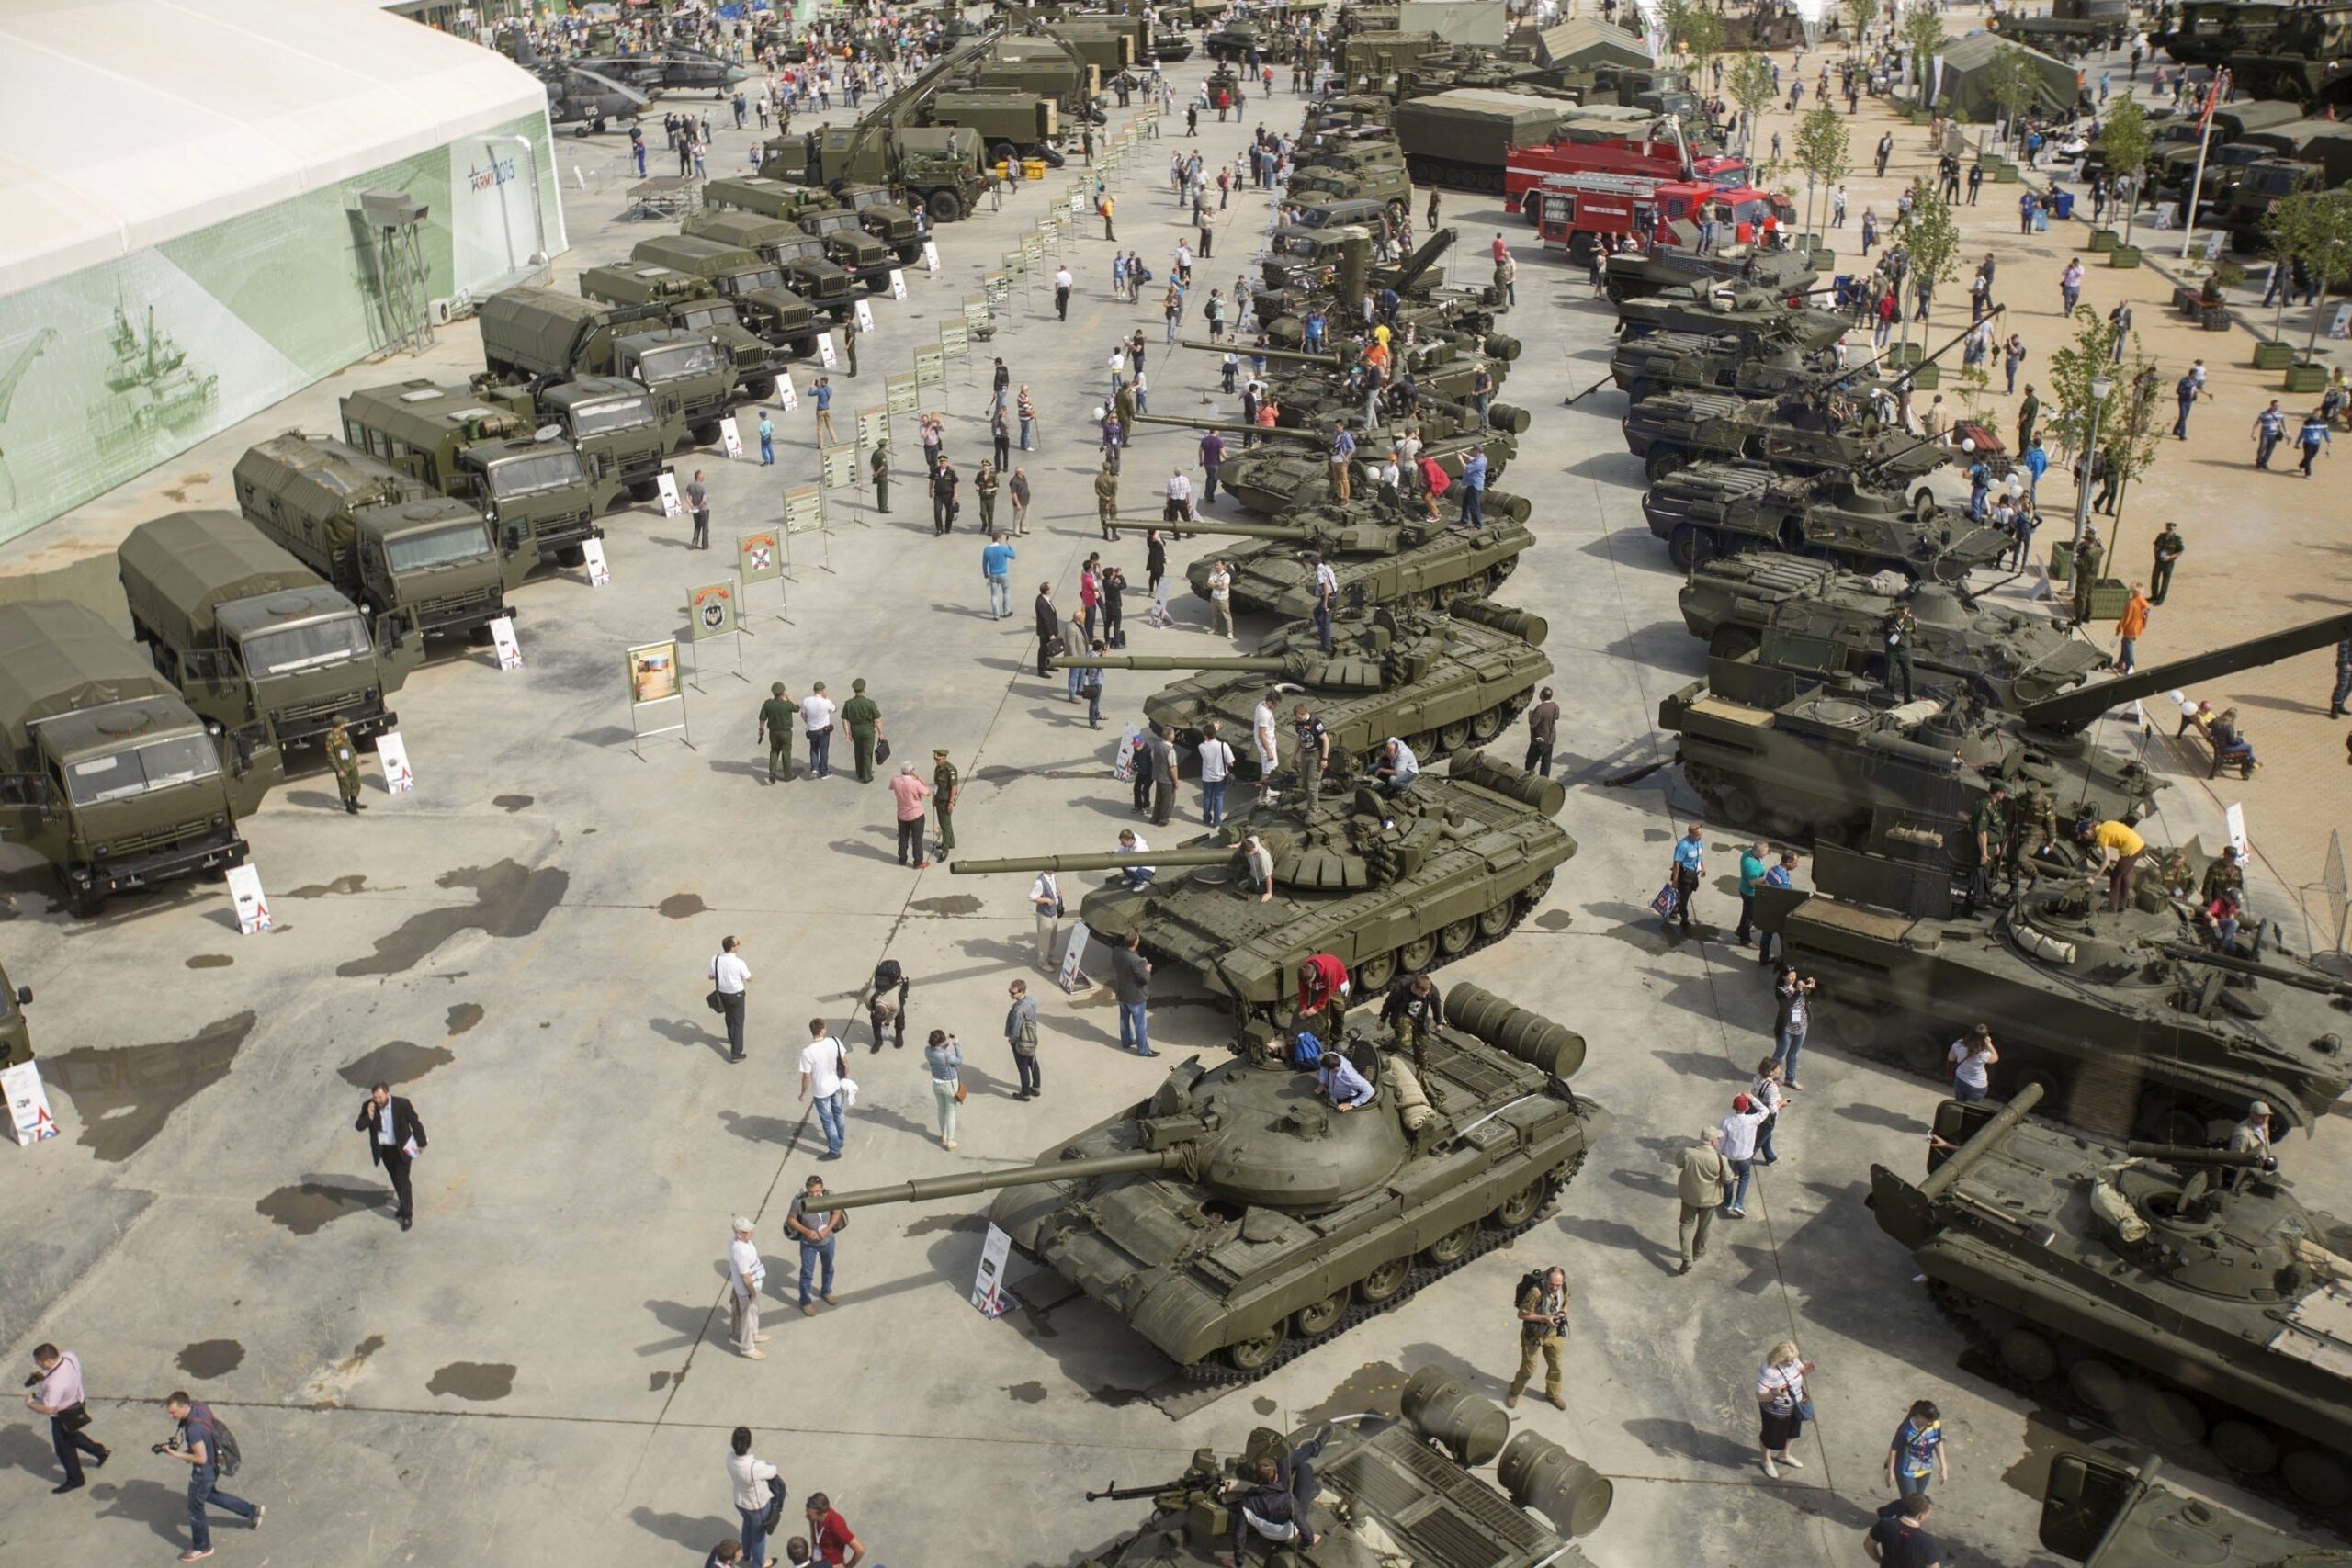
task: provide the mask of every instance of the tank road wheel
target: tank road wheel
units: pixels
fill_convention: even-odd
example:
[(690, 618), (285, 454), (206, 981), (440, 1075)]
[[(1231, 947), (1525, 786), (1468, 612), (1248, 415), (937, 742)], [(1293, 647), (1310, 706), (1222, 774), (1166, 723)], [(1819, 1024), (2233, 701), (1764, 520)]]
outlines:
[(1438, 944), (1443, 954), (1449, 958), (1458, 956), (1469, 948), (1476, 933), (1477, 922), (1472, 919), (1466, 919), (1445, 925), (1437, 934)]
[(1445, 1235), (1423, 1250), (1420, 1256), (1425, 1263), (1433, 1267), (1449, 1267), (1459, 1262), (1467, 1256), (1476, 1238), (1478, 1222), (1473, 1222)]
[(2110, 1364), (2096, 1359), (2085, 1359), (2070, 1368), (2067, 1375), (2069, 1386), (2073, 1393), (2094, 1409), (2109, 1415), (2124, 1407), (2130, 1397), (2131, 1381)]
[(1435, 935), (1425, 935), (1409, 942), (1397, 952), (1397, 964), (1403, 969), (1412, 974), (1426, 970), (1438, 950)]
[(1498, 707), (1486, 709), (1473, 716), (1469, 721), (1471, 739), (1482, 747), (1496, 739), (1502, 731), (1507, 721), (1504, 710)]
[(1729, 785), (1721, 792), (1720, 814), (1726, 822), (1743, 826), (1758, 821), (1758, 807), (1754, 794), (1744, 786)]
[(2133, 1402), (2136, 1415), (2159, 1439), (2181, 1445), (2198, 1442), (2204, 1439), (2207, 1428), (2203, 1414), (2195, 1402), (2188, 1396), (2175, 1391), (2143, 1387)]
[[(1519, 558), (1515, 554), (1498, 558), (1488, 570), (1493, 586), (1498, 587), (1512, 574), (1519, 563)], [(1524, 522), (1524, 517), (1513, 520)]]
[(1437, 732), (1441, 750), (1446, 752), (1461, 750), (1465, 747), (1471, 737), (1471, 726), (1465, 719), (1442, 726)]
[(1896, 1057), (1906, 1068), (1923, 1076), (1939, 1074), (1947, 1055), (1947, 1043), (1942, 1033), (1914, 1015), (1899, 1015), (1890, 1021), (1881, 1038), (1890, 1041)]
[(1287, 1339), (1287, 1330), (1282, 1323), (1277, 1323), (1261, 1335), (1225, 1347), (1224, 1354), (1233, 1368), (1247, 1376), (1254, 1376), (1266, 1371), (1274, 1363)]
[(1544, 1181), (1539, 1180), (1511, 1194), (1487, 1219), (1487, 1224), (1496, 1230), (1507, 1232), (1517, 1230), (1533, 1220), (1549, 1195), (1550, 1189)]
[(1760, 635), (1749, 627), (1729, 624), (1716, 626), (1709, 639), (1709, 657), (1736, 660), (1760, 649)]
[(1508, 900), (1481, 913), (1476, 919), (1480, 936), (1489, 941), (1498, 940), (1509, 932), (1518, 914), (1518, 908), (1515, 902)]
[[(2046, 1068), (2030, 1067), (2018, 1073), (2012, 1080), (2005, 1098), (2014, 1099), (2030, 1084), (2039, 1084), (2042, 1089), (2042, 1104), (2054, 1107), (2062, 1104), (2061, 1089), (2057, 1075)], [(2196, 1142), (2202, 1142), (2201, 1134)]]
[(1436, 597), (1435, 591), (1424, 589), (1411, 592), (1404, 596), (1403, 605), (1408, 612), (1428, 612), (1434, 607)]
[(2152, 1091), (2143, 1102), (2136, 1120), (2140, 1134), (2146, 1141), (2191, 1146), (2202, 1145), (2207, 1141), (2208, 1131), (2204, 1119), (2188, 1110), (2170, 1103)]
[(1393, 953), (1381, 953), (1361, 959), (1355, 967), (1354, 990), (1357, 995), (1366, 997), (1385, 989), (1394, 977), (1396, 970), (1396, 955)]
[(2226, 1467), (2243, 1475), (2258, 1475), (2269, 1472), (2278, 1461), (2278, 1448), (2268, 1433), (2251, 1422), (2228, 1418), (2216, 1424), (2210, 1436), (2210, 1444)]
[(1354, 1286), (1357, 1298), (1365, 1306), (1377, 1309), (1391, 1303), (1402, 1293), (1410, 1277), (1410, 1258), (1400, 1258), (1386, 1261), (1377, 1266)]
[(1343, 1288), (1329, 1296), (1299, 1309), (1292, 1317), (1293, 1331), (1302, 1339), (1317, 1338), (1329, 1332), (1337, 1325), (1348, 1304), (1349, 1292)]
[(1645, 477), (1654, 484), (1687, 466), (1688, 460), (1687, 455), (1678, 448), (1668, 447), (1654, 448), (1645, 461)]
[(1687, 523), (1674, 527), (1668, 540), (1669, 561), (1678, 570), (1690, 572), (1716, 555), (1714, 536), (1710, 531)]
[(2052, 1376), (2057, 1369), (2056, 1355), (2049, 1341), (2032, 1329), (2019, 1327), (2009, 1331), (2001, 1337), (1998, 1348), (2002, 1362), (2014, 1374), (2025, 1382), (2037, 1383)]
[(1441, 753), (1436, 737), (1433, 732), (1417, 732), (1407, 738), (1408, 744), (1418, 758), (1435, 760)]
[(2290, 1490), (2305, 1502), (2320, 1507), (2337, 1508), (2352, 1498), (2352, 1472), (2338, 1456), (2315, 1449), (2302, 1449), (2288, 1453), (2280, 1463), (2280, 1473)]

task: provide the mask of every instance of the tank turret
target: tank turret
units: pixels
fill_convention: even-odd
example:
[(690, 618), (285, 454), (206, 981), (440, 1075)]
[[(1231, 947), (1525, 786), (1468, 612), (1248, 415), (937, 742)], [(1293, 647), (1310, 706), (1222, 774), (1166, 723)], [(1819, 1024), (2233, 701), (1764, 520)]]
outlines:
[(1196, 595), (1207, 599), (1211, 571), (1220, 558), (1230, 567), (1234, 605), (1300, 619), (1312, 614), (1316, 598), (1308, 553), (1320, 555), (1338, 578), (1343, 607), (1396, 604), (1412, 609), (1429, 609), (1443, 596), (1483, 596), (1509, 577), (1534, 536), (1521, 521), (1528, 508), (1524, 498), (1489, 491), (1487, 525), (1474, 531), (1448, 519), (1434, 522), (1385, 491), (1343, 503), (1323, 499), (1285, 509), (1279, 523), (1188, 523), (1185, 533), (1262, 539), (1258, 547), (1198, 558), (1186, 567), (1186, 577)]
[(1713, 558), (1759, 547), (1823, 556), (1856, 570), (1891, 569), (1914, 578), (1958, 583), (1977, 567), (1994, 564), (2010, 552), (2013, 541), (2001, 531), (1930, 504), (1922, 512), (1904, 494), (1839, 481), (1832, 477), (1781, 474), (1761, 464), (1709, 462), (1675, 470), (1650, 484), (1641, 504), (1651, 533), (1666, 542), (1672, 564), (1686, 572)]
[[(1509, 379), (1510, 361), (1479, 352), (1479, 340), (1452, 335), (1392, 344), (1400, 370), (1409, 370), (1422, 396), (1460, 403), (1471, 397), (1477, 374), (1483, 367), (1497, 392)], [(1233, 352), (1244, 357), (1263, 357), (1272, 365), (1295, 367), (1287, 371), (1270, 371), (1266, 378), (1279, 406), (1287, 407), (1303, 387), (1333, 387), (1347, 369), (1347, 360), (1337, 355), (1294, 348), (1182, 339), (1182, 346), (1219, 354)], [(1524, 411), (1513, 409), (1499, 418), (1496, 413), (1509, 405), (1490, 404), (1489, 422), (1494, 427), (1522, 434), (1532, 422)]]
[[(2331, 1509), (2352, 1500), (2352, 1328), (2343, 1301), (2352, 1272), (2352, 1229), (2304, 1206), (2260, 1150), (2180, 1149), (2086, 1139), (2038, 1125), (2028, 1115), (2046, 1100), (2042, 1084), (2025, 1082), (2004, 1108), (1946, 1101), (1937, 1109), (1928, 1175), (1916, 1180), (1874, 1166), (1870, 1203), (1882, 1230), (1906, 1248), (1941, 1303), (1989, 1345), (2010, 1381), (2130, 1431), (2149, 1430), (2171, 1445), (2207, 1443), (2222, 1466), (2244, 1476), (2274, 1472), (2304, 1502)], [(2165, 1560), (2200, 1560), (2195, 1538), (2167, 1537)]]
[[(1256, 1378), (1536, 1223), (1610, 1121), (1609, 1113), (1567, 1085), (1585, 1055), (1581, 1037), (1463, 984), (1447, 994), (1451, 1022), (1415, 1056), (1354, 1027), (1329, 1040), (1376, 1088), (1373, 1101), (1344, 1113), (1317, 1093), (1317, 1077), (1261, 1048), (1213, 1066), (1189, 1056), (1142, 1103), (1047, 1150), (1034, 1165), (826, 1195), (825, 1202), (843, 1210), (1000, 1192), (989, 1216), (1023, 1253), (1102, 1303), (1182, 1368), (1209, 1382)], [(1590, 1509), (1591, 1487), (1575, 1483), (1542, 1489)], [(1555, 1462), (1526, 1466), (1525, 1481), (1560, 1472)], [(1477, 1436), (1477, 1424), (1451, 1410), (1452, 1427)]]
[[(1301, 504), (1331, 500), (1329, 464), (1322, 449), (1330, 437), (1328, 421), (1322, 428), (1262, 427), (1182, 415), (1138, 414), (1137, 424), (1159, 424), (1268, 437), (1264, 446), (1227, 451), (1219, 481), (1245, 508), (1266, 516), (1284, 513)], [(1516, 450), (1516, 440), (1507, 432), (1464, 433), (1425, 442), (1422, 451), (1454, 479), (1475, 447), (1487, 452), (1489, 482), (1500, 477)], [(1524, 521), (1532, 510), (1526, 499), (1489, 489), (1482, 509), (1487, 513), (1515, 522)], [(1368, 458), (1356, 465), (1352, 488), (1370, 494), (1374, 488)]]
[(1653, 247), (1650, 252), (1627, 251), (1610, 255), (1605, 262), (1603, 287), (1611, 302), (1631, 299), (1697, 280), (1713, 280), (1744, 276), (1753, 262), (1756, 276), (1747, 280), (1770, 289), (1796, 292), (1810, 288), (1818, 277), (1804, 253), (1793, 250), (1749, 251), (1747, 254), (1711, 253), (1702, 255), (1674, 247)]

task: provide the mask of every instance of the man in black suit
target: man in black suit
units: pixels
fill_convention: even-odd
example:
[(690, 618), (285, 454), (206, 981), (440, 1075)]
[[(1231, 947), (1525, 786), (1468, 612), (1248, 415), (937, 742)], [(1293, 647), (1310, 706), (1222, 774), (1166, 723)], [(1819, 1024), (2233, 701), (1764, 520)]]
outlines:
[(426, 1133), (410, 1100), (391, 1095), (387, 1083), (374, 1084), (356, 1118), (355, 1128), (368, 1136), (373, 1162), (385, 1170), (396, 1196), (398, 1219), (404, 1233), (413, 1227), (413, 1201), (409, 1172), (413, 1157), (427, 1145)]

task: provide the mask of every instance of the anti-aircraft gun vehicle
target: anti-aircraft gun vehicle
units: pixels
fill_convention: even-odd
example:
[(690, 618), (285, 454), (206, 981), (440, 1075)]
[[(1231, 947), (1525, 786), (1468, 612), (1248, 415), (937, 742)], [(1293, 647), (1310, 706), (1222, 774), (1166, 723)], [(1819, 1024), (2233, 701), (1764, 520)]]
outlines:
[(1269, 343), (1276, 347), (1299, 348), (1306, 341), (1305, 313), (1317, 302), (1333, 310), (1353, 310), (1367, 293), (1388, 288), (1400, 297), (1395, 322), (1400, 335), (1421, 341), (1446, 339), (1464, 342), (1499, 359), (1516, 359), (1522, 346), (1517, 338), (1495, 330), (1504, 302), (1491, 287), (1472, 290), (1445, 288), (1433, 265), (1453, 241), (1454, 230), (1441, 228), (1404, 260), (1392, 265), (1373, 265), (1371, 233), (1356, 225), (1332, 229), (1283, 231), (1261, 268), (1261, 286), (1253, 293), (1252, 310)]
[(1651, 484), (1643, 497), (1642, 509), (1652, 534), (1667, 543), (1669, 560), (1687, 572), (1708, 560), (1756, 548), (1817, 554), (1859, 570), (1892, 569), (1923, 580), (1962, 582), (1973, 569), (1998, 561), (2013, 548), (2008, 535), (1929, 503), (1923, 515), (1912, 497), (1897, 491), (1864, 488), (1831, 475), (1782, 474), (1756, 462), (1705, 462), (1671, 471)]
[(2187, 1562), (2224, 1564), (2233, 1568), (2352, 1568), (2352, 1551), (2317, 1547), (2240, 1513), (2154, 1483), (2162, 1464), (2152, 1456), (2136, 1467), (2113, 1461), (2095, 1450), (2053, 1454), (2044, 1489), (2039, 1541), (2062, 1560), (2092, 1568), (2173, 1568)]
[[(2244, 1476), (2275, 1473), (2301, 1500), (2329, 1509), (2352, 1500), (2352, 1321), (2345, 1284), (2352, 1276), (2352, 1228), (2302, 1204), (2266, 1148), (2108, 1143), (2059, 1133), (2027, 1120), (2045, 1098), (2041, 1085), (2027, 1083), (2001, 1108), (1948, 1101), (1937, 1109), (1929, 1172), (1918, 1181), (1874, 1166), (1870, 1202), (1881, 1229), (1906, 1247), (1939, 1300), (1993, 1350), (2010, 1377), (2176, 1446), (2205, 1441), (2225, 1467)], [(2254, 1561), (2188, 1556), (2176, 1537), (2168, 1561)]]
[(1581, 1037), (1466, 983), (1447, 993), (1448, 1025), (1422, 1050), (1420, 1069), (1354, 1029), (1327, 1048), (1343, 1051), (1378, 1087), (1374, 1101), (1345, 1114), (1317, 1095), (1315, 1077), (1258, 1049), (1211, 1066), (1188, 1056), (1139, 1105), (1048, 1149), (1034, 1165), (826, 1195), (842, 1210), (1001, 1191), (989, 1214), (1022, 1253), (1089, 1294), (1191, 1376), (1211, 1382), (1248, 1382), (1396, 1303), (1536, 1224), (1611, 1119), (1568, 1085), (1586, 1055)]
[[(1207, 599), (1209, 574), (1220, 558), (1232, 567), (1230, 592), (1234, 607), (1297, 618), (1312, 614), (1316, 598), (1310, 554), (1320, 555), (1338, 578), (1342, 607), (1398, 604), (1409, 609), (1428, 609), (1448, 595), (1485, 595), (1516, 569), (1519, 556), (1534, 542), (1531, 529), (1498, 511), (1487, 526), (1474, 531), (1449, 520), (1436, 522), (1383, 494), (1342, 503), (1325, 502), (1294, 509), (1280, 523), (1187, 523), (1185, 534), (1260, 539), (1261, 546), (1194, 559), (1185, 570), (1195, 595)], [(1524, 505), (1523, 498), (1488, 496), (1490, 505), (1498, 499)]]
[[(1137, 415), (1137, 423), (1216, 431), (1230, 436), (1258, 438), (1260, 445), (1234, 449), (1229, 446), (1220, 473), (1220, 484), (1245, 508), (1261, 515), (1280, 516), (1300, 505), (1333, 501), (1326, 446), (1330, 441), (1329, 421), (1320, 429), (1252, 426), (1234, 422), (1146, 413)], [(1483, 448), (1488, 459), (1488, 482), (1499, 478), (1517, 448), (1516, 439), (1507, 429), (1490, 429), (1425, 439), (1421, 453), (1456, 479), (1474, 448)], [(1351, 468), (1351, 491), (1369, 493), (1374, 487), (1369, 466), (1373, 457), (1385, 451), (1390, 435), (1377, 431), (1369, 437), (1376, 444)], [(1484, 499), (1483, 511), (1510, 521), (1523, 521), (1528, 514), (1526, 499), (1490, 490)], [(1361, 427), (1361, 407), (1351, 423)]]
[[(1221, 1460), (1215, 1449), (1199, 1449), (1182, 1473), (1161, 1484), (1114, 1485), (1086, 1494), (1089, 1500), (1151, 1499), (1152, 1515), (1135, 1533), (1086, 1562), (1083, 1568), (1220, 1568), (1232, 1544), (1234, 1513), (1268, 1461), (1303, 1510), (1317, 1568), (1388, 1568), (1402, 1562), (1459, 1568), (1591, 1568), (1569, 1540), (1588, 1534), (1604, 1520), (1614, 1495), (1612, 1484), (1552, 1440), (1527, 1429), (1513, 1435), (1503, 1411), (1450, 1374), (1431, 1366), (1414, 1371), (1400, 1392), (1400, 1419), (1372, 1413), (1304, 1427), (1285, 1436), (1265, 1427), (1252, 1429), (1239, 1455)], [(1298, 1560), (1294, 1552), (1276, 1549), (1269, 1568)], [(1497, 1466), (1491, 1481), (1472, 1472), (1491, 1461)]]
[[(1125, 873), (1140, 865), (1157, 868), (1158, 877), (1131, 887), (1125, 875), (1086, 895), (1080, 910), (1091, 931), (1115, 946), (1136, 931), (1148, 957), (1186, 970), (1235, 1008), (1243, 1039), (1264, 1039), (1291, 1021), (1298, 967), (1313, 953), (1330, 953), (1349, 967), (1358, 997), (1371, 997), (1396, 976), (1448, 963), (1505, 936), (1542, 900), (1555, 870), (1576, 853), (1575, 840), (1551, 819), (1565, 804), (1564, 785), (1472, 752), (1459, 752), (1399, 795), (1361, 782), (1334, 800), (1254, 806), (1191, 844), (1135, 853), (1083, 853), (955, 861), (956, 875), (1049, 870)], [(1242, 889), (1239, 857), (1244, 840), (1254, 835), (1273, 858), (1273, 898), (1264, 901)]]
[(1249, 656), (1104, 655), (1054, 660), (1059, 667), (1198, 671), (1145, 698), (1142, 708), (1149, 723), (1172, 726), (1187, 750), (1199, 747), (1204, 723), (1215, 719), (1236, 751), (1235, 773), (1244, 780), (1255, 780), (1260, 769), (1250, 741), (1255, 703), (1270, 691), (1279, 693), (1278, 769), (1289, 769), (1295, 744), (1287, 718), (1291, 699), (1307, 700), (1331, 736), (1333, 778), (1361, 776), (1375, 764), (1388, 738), (1401, 739), (1424, 767), (1453, 752), (1488, 743), (1506, 729), (1554, 668), (1539, 649), (1548, 629), (1543, 617), (1474, 597), (1449, 599), (1444, 615), (1385, 608), (1349, 611), (1334, 617), (1334, 654), (1321, 653), (1313, 623), (1295, 623), (1272, 634)]

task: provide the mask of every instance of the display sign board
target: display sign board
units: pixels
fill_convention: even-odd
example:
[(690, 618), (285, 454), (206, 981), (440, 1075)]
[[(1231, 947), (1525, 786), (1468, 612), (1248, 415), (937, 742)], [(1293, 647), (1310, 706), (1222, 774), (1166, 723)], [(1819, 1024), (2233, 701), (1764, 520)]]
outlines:
[(639, 706), (677, 698), (681, 695), (679, 662), (674, 641), (666, 639), (655, 643), (631, 647), (626, 652), (631, 705)]
[(690, 640), (697, 642), (726, 635), (737, 630), (735, 584), (721, 581), (689, 590), (688, 620)]
[(891, 297), (898, 301), (903, 301), (909, 297), (903, 268), (892, 267), (888, 273)]
[(922, 385), (938, 382), (944, 378), (944, 354), (942, 346), (916, 347), (914, 354), (916, 380)]
[(967, 296), (962, 302), (962, 313), (965, 326), (971, 336), (976, 337), (990, 324), (990, 301), (984, 296)]
[(741, 460), (745, 453), (737, 421), (731, 413), (723, 417), (720, 423), (722, 445), (726, 457), (730, 460)]
[(775, 396), (780, 409), (785, 412), (793, 412), (798, 405), (797, 394), (789, 372), (785, 372), (777, 377)]
[(876, 330), (869, 297), (861, 296), (854, 301), (854, 318), (861, 333), (870, 334)]
[(1083, 975), (1082, 963), (1091, 935), (1087, 923), (1081, 919), (1074, 921), (1057, 976), (1058, 986), (1068, 994), (1074, 994), (1083, 987), (1091, 986)]
[(940, 256), (935, 240), (925, 239), (922, 245), (922, 255), (926, 270), (935, 275), (940, 269)]
[(415, 781), (403, 737), (395, 729), (379, 733), (376, 741), (376, 753), (382, 771), (388, 793), (394, 795), (412, 793), (415, 788)]
[(944, 355), (951, 357), (966, 357), (969, 348), (968, 330), (965, 321), (959, 319), (941, 322), (938, 328), (941, 350)]
[(823, 488), (833, 490), (853, 487), (857, 483), (858, 475), (855, 447), (848, 443), (820, 448), (820, 458)]
[(1002, 1286), (1002, 1277), (1010, 1253), (1010, 1235), (991, 1221), (989, 1226), (971, 1296), (972, 1304), (987, 1317), (1000, 1317), (1012, 1302)]
[(0, 1093), (6, 1093), (12, 1129), (20, 1147), (58, 1136), (60, 1131), (47, 1097), (37, 1061), (28, 1061), (0, 1070)]
[(826, 370), (835, 368), (839, 363), (838, 355), (831, 332), (828, 330), (819, 334), (818, 343), (820, 363)]
[(229, 868), (226, 879), (241, 934), (250, 935), (271, 931), (274, 924), (256, 866), (247, 863)]
[(738, 536), (739, 579), (745, 583), (776, 580), (782, 573), (782, 547), (778, 530), (767, 529)]
[(665, 470), (656, 478), (662, 514), (667, 517), (675, 517), (682, 514), (682, 502), (674, 474)]
[(856, 429), (855, 443), (860, 454), (868, 454), (889, 439), (890, 424), (888, 410), (882, 405), (856, 410), (854, 418)]
[(1027, 269), (1026, 258), (1020, 250), (1016, 249), (1002, 254), (1001, 262), (1004, 271), (1012, 279), (1025, 279)]
[(821, 487), (812, 484), (787, 488), (784, 493), (784, 513), (786, 534), (797, 534), (820, 530), (824, 525), (824, 512)]
[(983, 279), (984, 295), (987, 302), (991, 308), (1003, 308), (1009, 298), (1011, 280), (1007, 273), (999, 271), (986, 274)]
[(593, 587), (609, 586), (610, 579), (609, 567), (601, 538), (590, 537), (582, 541), (583, 562), (588, 581)]
[(520, 670), (524, 663), (512, 615), (507, 615), (492, 621), (489, 626), (498, 667), (503, 670)]
[(918, 410), (920, 383), (917, 375), (909, 373), (885, 377), (886, 406), (890, 414), (913, 413)]

